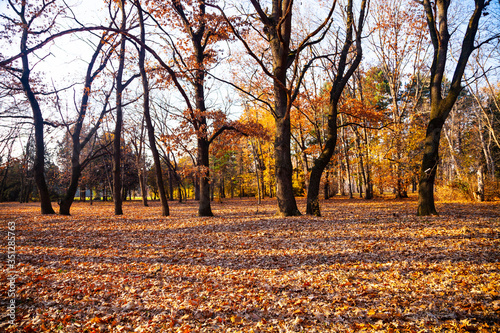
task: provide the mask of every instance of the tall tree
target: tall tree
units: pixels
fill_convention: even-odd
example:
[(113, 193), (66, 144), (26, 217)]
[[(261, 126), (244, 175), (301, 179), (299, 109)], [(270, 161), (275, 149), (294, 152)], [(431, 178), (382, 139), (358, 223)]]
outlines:
[[(196, 137), (197, 151), (196, 159), (200, 179), (199, 183), (200, 197), (198, 213), (201, 216), (213, 216), (210, 201), (210, 177), (209, 166), (210, 146), (215, 139), (225, 131), (237, 129), (228, 121), (220, 121), (226, 117), (222, 112), (210, 110), (207, 104), (207, 93), (206, 89), (207, 75), (214, 66), (219, 63), (219, 50), (216, 46), (222, 41), (228, 41), (232, 38), (229, 33), (228, 27), (221, 16), (208, 10), (209, 2), (204, 0), (189, 1), (171, 0), (158, 0), (150, 3), (154, 15), (159, 19), (164, 20), (174, 28), (178, 29), (184, 35), (171, 43), (174, 53), (174, 61), (178, 71), (175, 75), (181, 79), (185, 79), (191, 89), (193, 103), (187, 101), (187, 108), (182, 116), (183, 120), (192, 127), (193, 133)], [(187, 91), (179, 85), (176, 85), (183, 95), (187, 96)], [(165, 37), (170, 38), (166, 31)], [(173, 74), (168, 72), (170, 78)], [(170, 81), (169, 77), (164, 81)]]
[[(40, 103), (37, 97), (37, 93), (32, 84), (32, 80), (31, 76), (32, 66), (30, 62), (28, 49), (32, 42), (30, 38), (44, 35), (50, 32), (59, 13), (59, 9), (56, 5), (56, 1), (45, 1), (40, 4), (32, 4), (25, 1), (20, 2), (16, 1), (8, 0), (8, 4), (15, 14), (12, 18), (5, 15), (1, 15), (7, 22), (4, 27), (6, 31), (14, 31), (19, 28), (21, 33), (20, 42), (20, 53), (21, 67), (19, 68), (4, 66), (21, 84), (23, 90), (29, 102), (32, 112), (34, 129), (35, 147), (35, 156), (33, 169), (35, 181), (40, 199), (42, 214), (54, 214), (55, 212), (51, 204), (50, 196), (45, 176), (45, 153), (44, 130), (44, 120)], [(53, 16), (49, 16), (52, 11), (58, 13)], [(44, 23), (40, 23), (44, 19), (49, 20)]]
[[(307, 206), (306, 210), (307, 214), (321, 216), (318, 197), (320, 188), (320, 181), (324, 170), (330, 161), (335, 149), (337, 138), (337, 124), (338, 104), (347, 83), (361, 62), (362, 56), (362, 50), (361, 41), (363, 28), (366, 16), (367, 5), (370, 0), (362, 0), (357, 25), (355, 21), (353, 4), (353, 0), (349, 0), (346, 9), (346, 31), (345, 38), (337, 65), (336, 71), (329, 94), (327, 137), (320, 155), (314, 160), (314, 164), (311, 171), (307, 196)], [(354, 46), (354, 55), (351, 56), (351, 51)]]
[(164, 185), (163, 176), (161, 165), (160, 156), (156, 144), (156, 139), (150, 111), (150, 95), (149, 90), (150, 90), (148, 78), (145, 66), (145, 59), (146, 51), (144, 47), (146, 43), (146, 35), (143, 11), (139, 0), (135, 0), (135, 5), (138, 11), (140, 30), (140, 39), (142, 43), (139, 49), (139, 66), (143, 89), (143, 107), (144, 119), (147, 127), (149, 144), (153, 157), (156, 181), (159, 191), (160, 201), (162, 209), (162, 216), (169, 216), (169, 208)]
[[(98, 42), (87, 68), (82, 96), (80, 106), (77, 112), (77, 118), (71, 127), (67, 121), (65, 123), (71, 142), (71, 173), (69, 185), (60, 203), (59, 213), (62, 215), (70, 215), (70, 209), (76, 193), (83, 170), (98, 153), (98, 151), (88, 154), (83, 159), (81, 158), (82, 152), (97, 132), (105, 116), (109, 111), (108, 102), (112, 89), (106, 94), (102, 109), (95, 123), (84, 136), (83, 134), (84, 122), (86, 119), (90, 102), (90, 98), (93, 91), (92, 86), (95, 80), (104, 69), (111, 56), (112, 51), (103, 52), (103, 48), (109, 43), (106, 42), (110, 36), (105, 32)], [(117, 45), (108, 45), (112, 49)], [(95, 65), (101, 56), (99, 64)]]
[[(134, 153), (136, 158), (136, 165), (138, 172), (139, 184), (141, 192), (142, 202), (145, 207), (149, 206), (147, 198), (147, 182), (146, 184), (147, 176), (146, 158), (145, 149), (145, 136), (144, 115), (142, 115), (140, 122), (140, 131), (136, 131), (136, 127), (132, 125), (132, 129), (130, 132), (130, 141), (134, 149)], [(137, 123), (134, 124), (138, 125)]]
[(478, 47), (474, 45), (480, 19), (488, 4), (485, 0), (475, 0), (474, 10), (470, 16), (466, 30), (462, 40), (461, 50), (456, 64), (448, 92), (443, 92), (443, 82), (445, 75), (446, 64), (449, 57), (450, 37), (448, 11), (452, 0), (437, 0), (433, 2), (429, 0), (423, 0), (421, 3), (425, 11), (430, 35), (434, 51), (430, 77), (430, 117), (426, 131), (424, 152), (421, 165), (418, 195), (418, 207), (417, 214), (421, 216), (426, 215), (437, 215), (434, 200), (434, 184), (439, 158), (439, 145), (442, 128), (462, 89), (462, 80), (470, 54)]
[(247, 52), (259, 66), (261, 70), (272, 81), (273, 103), (264, 102), (274, 117), (276, 127), (274, 145), (276, 184), (276, 194), (278, 205), (278, 214), (285, 216), (300, 215), (294, 195), (292, 179), (293, 171), (291, 156), (291, 122), (290, 115), (292, 106), (299, 92), (300, 85), (305, 73), (312, 63), (308, 62), (301, 70), (299, 61), (302, 51), (312, 45), (319, 43), (324, 37), (330, 26), (329, 22), (334, 10), (336, 1), (333, 2), (323, 22), (309, 32), (305, 33), (305, 37), (298, 39), (292, 23), (292, 18), (294, 11), (294, 0), (273, 0), (270, 14), (259, 0), (250, 0), (252, 7), (256, 11), (247, 17), (253, 18), (258, 17), (261, 27), (254, 26), (254, 22), (248, 22), (258, 34), (270, 53), (268, 60), (256, 52), (251, 45), (252, 41), (241, 33), (232, 25), (232, 30), (244, 46)]
[[(123, 75), (125, 64), (125, 55), (126, 37), (122, 35), (118, 52), (119, 62), (118, 68), (116, 74), (116, 92), (115, 96), (116, 100), (116, 122), (113, 141), (113, 195), (115, 215), (123, 215), (122, 200), (121, 156), (121, 136), (123, 121), (122, 96), (125, 89), (123, 82)], [(125, 32), (126, 26), (126, 16), (125, 6), (126, 0), (120, 0), (119, 5), (121, 13), (121, 22), (120, 29)]]

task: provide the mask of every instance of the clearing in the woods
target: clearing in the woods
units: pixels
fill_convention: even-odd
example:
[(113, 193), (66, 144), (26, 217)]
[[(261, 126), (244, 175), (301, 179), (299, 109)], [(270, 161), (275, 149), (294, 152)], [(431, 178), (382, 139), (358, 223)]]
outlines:
[[(254, 199), (233, 199), (212, 205), (216, 218), (197, 217), (197, 203), (170, 203), (172, 217), (162, 218), (158, 202), (143, 208), (139, 202), (125, 202), (123, 216), (114, 216), (112, 203), (75, 203), (71, 216), (41, 216), (38, 204), (1, 203), (0, 208), (2, 239), (2, 281), (12, 281), (13, 268), (18, 276), (13, 283), (2, 283), (0, 331), (11, 332), (256, 332), (416, 331), (500, 331), (500, 204), (494, 203), (439, 202), (437, 207), (441, 215), (436, 217), (416, 217), (416, 200), (364, 200), (333, 199), (322, 202), (323, 217), (308, 216), (281, 218), (275, 216), (275, 200), (266, 200), (259, 206)], [(15, 319), (12, 325), (8, 310), (15, 290)], [(15, 234), (15, 252), (7, 241), (8, 229)], [(15, 253), (15, 267), (7, 265), (11, 253)], [(299, 208), (304, 211), (305, 200), (299, 199)]]

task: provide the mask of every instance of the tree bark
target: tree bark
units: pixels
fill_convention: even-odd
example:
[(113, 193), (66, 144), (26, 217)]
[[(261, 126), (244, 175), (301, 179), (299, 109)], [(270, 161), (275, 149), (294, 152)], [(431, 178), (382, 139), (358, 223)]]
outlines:
[(147, 189), (145, 176), (146, 174), (144, 170), (143, 166), (140, 166), (140, 169), (138, 173), (140, 189), (141, 189), (141, 195), (143, 206), (147, 207), (149, 206), (147, 196)]
[(273, 81), (275, 121), (276, 127), (274, 147), (276, 183), (277, 183), (276, 194), (278, 205), (278, 214), (284, 216), (295, 216), (300, 215), (294, 195), (292, 182), (293, 170), (291, 159), (291, 125), (290, 121), (291, 97), (286, 89), (287, 85), (287, 70), (292, 63), (289, 58), (290, 52), (291, 23), (292, 17), (292, 11), (287, 12), (290, 2), (287, 0), (285, 1), (273, 3), (272, 16), (277, 22), (269, 22), (267, 26), (267, 34), (269, 39), (273, 61), (273, 71), (275, 76)]
[(321, 216), (319, 201), (319, 194), (321, 177), (333, 154), (336, 146), (337, 136), (337, 101), (329, 104), (327, 138), (324, 147), (319, 157), (315, 159), (310, 175), (309, 182), (309, 186), (307, 194), (307, 204), (306, 213), (312, 215)]
[(78, 184), (80, 179), (81, 173), (81, 167), (79, 163), (75, 164), (72, 167), (70, 184), (64, 196), (61, 201), (59, 209), (59, 215), (70, 215), (70, 209), (72, 204), (74, 200), (74, 197), (78, 188)]
[(366, 185), (365, 194), (366, 192), (365, 198), (366, 200), (370, 200), (374, 198), (373, 191), (373, 183), (372, 185), (370, 166), (369, 157), (370, 155), (368, 145), (368, 140), (367, 129), (365, 128), (363, 129), (364, 135), (364, 141), (366, 153), (365, 167), (366, 169)]
[(484, 176), (484, 166), (482, 165), (478, 168), (477, 173), (477, 201), (483, 202), (484, 200), (485, 202), (485, 195)]
[(436, 119), (429, 123), (426, 134), (423, 159), (422, 162), (420, 174), (418, 206), (418, 216), (429, 215), (437, 215), (437, 213), (434, 202), (434, 183), (436, 175), (436, 172), (439, 161), (439, 156), (438, 154), (440, 137), (444, 120), (440, 119)]
[(200, 190), (199, 177), (200, 176), (197, 175), (193, 176), (194, 196), (194, 200), (196, 201), (199, 201), (200, 199)]
[[(367, 197), (368, 187), (366, 171), (365, 170), (364, 160), (363, 153), (361, 147), (361, 143), (360, 134), (356, 131), (355, 130), (356, 138), (356, 144), (358, 152), (359, 162), (359, 169), (361, 173), (362, 179), (362, 183), (364, 184), (365, 194), (365, 200)], [(360, 197), (362, 197), (362, 187), (364, 186), (360, 186)]]

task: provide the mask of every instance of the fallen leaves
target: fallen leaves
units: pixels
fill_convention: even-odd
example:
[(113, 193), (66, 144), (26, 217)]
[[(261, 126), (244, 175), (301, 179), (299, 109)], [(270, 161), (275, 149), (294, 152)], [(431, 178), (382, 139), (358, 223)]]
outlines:
[[(16, 321), (14, 326), (0, 324), (3, 331), (126, 332), (233, 332), (421, 331), (494, 331), (500, 329), (500, 212), (495, 204), (442, 204), (440, 217), (421, 218), (414, 216), (415, 201), (390, 201), (330, 200), (323, 204), (324, 217), (275, 218), (272, 213), (274, 201), (264, 201), (257, 214), (253, 201), (235, 200), (213, 205), (218, 218), (197, 218), (195, 204), (172, 204), (173, 217), (159, 218), (159, 206), (146, 208), (137, 203), (126, 203), (124, 216), (112, 217), (112, 205), (104, 203), (75, 204), (73, 217), (40, 216), (36, 205), (1, 204), (2, 229), (11, 219), (16, 219), (17, 244)], [(5, 284), (1, 288), (1, 299), (6, 299), (7, 291)]]

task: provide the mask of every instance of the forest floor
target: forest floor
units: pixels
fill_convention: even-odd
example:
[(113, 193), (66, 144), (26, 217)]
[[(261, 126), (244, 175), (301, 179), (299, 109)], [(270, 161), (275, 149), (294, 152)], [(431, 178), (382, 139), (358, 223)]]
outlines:
[[(500, 203), (438, 202), (437, 207), (441, 215), (436, 217), (416, 217), (416, 200), (362, 200), (337, 198), (322, 202), (323, 217), (306, 216), (287, 218), (275, 217), (276, 200), (266, 200), (258, 206), (255, 199), (234, 199), (212, 204), (216, 218), (197, 217), (196, 202), (170, 203), (172, 217), (162, 218), (158, 202), (143, 208), (140, 202), (125, 202), (123, 216), (114, 216), (112, 203), (75, 203), (70, 216), (40, 216), (38, 204), (0, 203), (1, 253), (0, 332), (350, 332), (354, 331), (405, 332), (500, 332)], [(14, 275), (7, 264), (9, 227), (15, 226), (15, 270), (18, 276), (14, 284), (3, 283)], [(10, 291), (16, 291), (14, 325), (9, 324)], [(305, 199), (298, 199), (299, 207), (304, 212)]]

